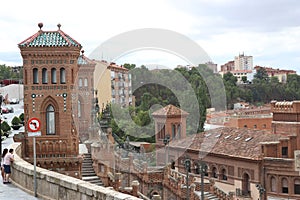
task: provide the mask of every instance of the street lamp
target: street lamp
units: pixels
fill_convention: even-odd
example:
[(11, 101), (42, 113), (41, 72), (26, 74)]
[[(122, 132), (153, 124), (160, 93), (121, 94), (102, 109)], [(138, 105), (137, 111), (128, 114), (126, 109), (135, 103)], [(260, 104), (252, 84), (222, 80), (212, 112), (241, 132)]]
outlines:
[(168, 133), (165, 138), (164, 137), (163, 142), (165, 146), (165, 154), (166, 152), (165, 165), (169, 164), (168, 163), (169, 151), (168, 145), (170, 141), (170, 136)]
[(201, 180), (201, 200), (204, 200), (204, 174), (205, 174), (207, 170), (207, 166), (205, 162), (201, 160), (200, 162), (200, 166)]
[(263, 186), (260, 184), (256, 184), (256, 188), (258, 189), (260, 195), (260, 199), (258, 200), (262, 200), (262, 196), (265, 191), (265, 187), (264, 189)]
[(188, 181), (189, 183), (188, 179), (189, 180), (188, 178), (190, 169), (191, 169), (191, 160), (188, 158), (186, 158), (184, 162), (184, 164), (186, 171), (187, 175), (186, 173), (186, 179), (187, 193), (187, 200), (189, 200), (189, 185)]

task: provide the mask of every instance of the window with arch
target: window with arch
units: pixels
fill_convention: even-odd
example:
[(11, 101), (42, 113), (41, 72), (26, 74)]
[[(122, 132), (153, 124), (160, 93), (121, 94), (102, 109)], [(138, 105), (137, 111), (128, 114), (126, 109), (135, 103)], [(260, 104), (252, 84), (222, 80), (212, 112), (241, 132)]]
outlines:
[(300, 194), (300, 179), (295, 179), (294, 184), (294, 193), (296, 194)]
[(49, 105), (46, 109), (46, 130), (47, 128), (46, 133), (48, 135), (52, 135), (56, 134), (55, 131), (55, 111), (53, 106), (51, 105)]
[(212, 177), (214, 178), (218, 178), (217, 171), (216, 167), (213, 167), (212, 170)]
[(78, 116), (80, 119), (81, 115), (81, 102), (82, 101), (78, 100)]
[(271, 188), (271, 192), (277, 192), (276, 184), (276, 180), (275, 177), (271, 177), (270, 182)]
[(56, 84), (57, 83), (56, 70), (57, 69), (53, 68), (51, 70), (51, 82), (52, 84)]
[(172, 138), (174, 139), (176, 136), (176, 130), (175, 132), (176, 128), (176, 125), (174, 124), (172, 124)]
[(38, 84), (39, 83), (38, 76), (38, 70), (39, 69), (35, 68), (33, 70), (33, 84)]
[(65, 84), (66, 82), (66, 73), (65, 68), (61, 68), (60, 71), (60, 82), (61, 84)]
[(88, 79), (86, 77), (84, 80), (84, 86), (87, 87), (88, 85)]
[(288, 193), (288, 180), (285, 178), (283, 178), (281, 182), (282, 188), (282, 193)]
[(177, 138), (180, 139), (181, 137), (181, 127), (180, 123), (177, 127)]
[(223, 180), (227, 180), (227, 174), (226, 176), (227, 173), (225, 168), (224, 167), (221, 171), (221, 179)]
[(48, 82), (47, 70), (48, 69), (44, 68), (42, 70), (42, 82), (43, 84), (47, 84)]
[(78, 87), (82, 87), (82, 79), (80, 77), (79, 81), (78, 85), (80, 86)]

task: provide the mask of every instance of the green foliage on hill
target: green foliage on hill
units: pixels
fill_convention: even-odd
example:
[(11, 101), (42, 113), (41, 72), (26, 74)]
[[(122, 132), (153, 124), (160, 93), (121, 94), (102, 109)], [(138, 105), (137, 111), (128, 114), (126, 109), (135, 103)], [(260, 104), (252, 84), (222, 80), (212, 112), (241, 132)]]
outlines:
[(287, 101), (300, 100), (300, 76), (296, 74), (288, 74), (286, 83), (280, 83), (277, 77), (273, 77), (269, 78), (265, 70), (263, 68), (258, 70), (251, 84), (245, 84), (237, 85), (236, 80), (231, 73), (225, 74), (223, 78), (226, 89), (228, 108), (232, 108), (233, 103), (243, 100), (252, 104), (260, 105), (269, 103), (273, 100), (282, 101)]
[(124, 67), (129, 69), (132, 76), (132, 90), (136, 100), (135, 107), (131, 106), (125, 108), (115, 105), (111, 105), (110, 110), (112, 117), (109, 126), (112, 127), (114, 133), (123, 141), (128, 137), (132, 141), (142, 141), (155, 142), (154, 131), (155, 129), (152, 117), (152, 113), (157, 110), (170, 104), (178, 107), (189, 113), (187, 120), (187, 134), (194, 134), (203, 131), (204, 123), (206, 119), (206, 109), (212, 107), (218, 110), (229, 109), (233, 108), (233, 104), (240, 101), (245, 101), (254, 104), (260, 105), (268, 103), (272, 100), (276, 100), (280, 101), (285, 100), (291, 101), (300, 99), (300, 76), (293, 74), (287, 76), (287, 83), (280, 83), (277, 77), (273, 77), (269, 78), (265, 70), (263, 69), (258, 70), (251, 84), (247, 77), (243, 77), (243, 84), (237, 84), (237, 78), (230, 73), (224, 74), (223, 78), (219, 75), (214, 73), (205, 65), (201, 65), (189, 69), (185, 68), (150, 70), (143, 66), (137, 68), (131, 64), (124, 64)]
[[(221, 108), (224, 101), (220, 97), (219, 93), (225, 92), (224, 87), (219, 89), (219, 84), (223, 82), (221, 76), (213, 74), (212, 70), (208, 69), (206, 65), (200, 65), (190, 70), (184, 68), (180, 68), (172, 70), (168, 69), (150, 70), (143, 66), (139, 68), (132, 67), (132, 65), (126, 64), (125, 67), (128, 67), (132, 76), (132, 90), (136, 100), (135, 103), (135, 107), (130, 106), (126, 109), (114, 104), (110, 107), (112, 118), (110, 122), (110, 126), (115, 134), (123, 140), (128, 136), (131, 141), (142, 141), (155, 142), (154, 133), (155, 129), (152, 117), (152, 113), (157, 110), (170, 104), (176, 106), (189, 113), (187, 120), (187, 134), (194, 134), (203, 131), (204, 123), (206, 119), (206, 109), (212, 105), (211, 97), (212, 95), (216, 96), (213, 103)], [(212, 87), (214, 91), (209, 94), (207, 84), (210, 88)]]
[(17, 69), (16, 69), (12, 67), (8, 66), (7, 66), (4, 64), (0, 65), (0, 80), (7, 79), (13, 79), (17, 80), (19, 79), (23, 79), (23, 75), (22, 70), (21, 68), (19, 72)]

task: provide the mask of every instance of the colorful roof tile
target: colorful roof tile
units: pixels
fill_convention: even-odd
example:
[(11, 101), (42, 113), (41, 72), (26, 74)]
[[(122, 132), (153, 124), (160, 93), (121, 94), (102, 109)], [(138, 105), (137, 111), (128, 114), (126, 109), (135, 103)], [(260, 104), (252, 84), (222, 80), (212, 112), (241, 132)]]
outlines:
[(81, 44), (79, 43), (67, 34), (60, 30), (60, 29), (56, 31), (46, 31), (40, 30), (35, 34), (18, 44), (19, 47), (63, 47), (70, 46), (81, 47)]

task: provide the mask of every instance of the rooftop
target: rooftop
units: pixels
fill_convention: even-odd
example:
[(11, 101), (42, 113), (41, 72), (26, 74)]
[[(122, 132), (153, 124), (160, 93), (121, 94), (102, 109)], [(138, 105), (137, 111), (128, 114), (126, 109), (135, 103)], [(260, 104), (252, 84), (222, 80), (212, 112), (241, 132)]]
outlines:
[(152, 113), (154, 114), (151, 115), (156, 116), (181, 116), (183, 117), (188, 115), (190, 114), (186, 112), (179, 108), (175, 106), (170, 104), (170, 105), (165, 106), (165, 107), (158, 110)]
[(188, 148), (192, 150), (207, 152), (215, 154), (248, 159), (255, 160), (261, 160), (261, 143), (267, 143), (278, 142), (281, 136), (278, 134), (273, 134), (269, 131), (265, 130), (259, 130), (243, 129), (227, 127), (222, 127), (215, 129), (209, 130), (205, 132), (193, 135), (181, 140), (173, 140), (170, 144), (170, 146), (177, 147)]
[(67, 34), (60, 30), (61, 25), (60, 24), (56, 25), (58, 26), (58, 30), (56, 31), (44, 31), (42, 30), (43, 24), (39, 22), (39, 26), (40, 30), (17, 45), (20, 47), (63, 47), (70, 46), (81, 47), (81, 44), (79, 43)]

